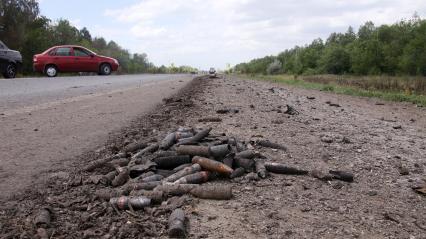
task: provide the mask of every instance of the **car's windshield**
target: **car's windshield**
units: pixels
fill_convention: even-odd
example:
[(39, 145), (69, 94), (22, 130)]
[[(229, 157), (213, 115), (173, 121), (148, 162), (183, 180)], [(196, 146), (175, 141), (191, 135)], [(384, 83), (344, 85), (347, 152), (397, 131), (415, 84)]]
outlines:
[(98, 54), (86, 48), (76, 48), (79, 49), (86, 51), (89, 55), (96, 55)]
[(90, 51), (82, 48), (75, 47), (74, 50), (74, 55), (76, 56), (87, 57), (91, 55), (92, 54), (94, 53), (88, 52)]
[(0, 43), (0, 49), (8, 49), (8, 48), (1, 40)]

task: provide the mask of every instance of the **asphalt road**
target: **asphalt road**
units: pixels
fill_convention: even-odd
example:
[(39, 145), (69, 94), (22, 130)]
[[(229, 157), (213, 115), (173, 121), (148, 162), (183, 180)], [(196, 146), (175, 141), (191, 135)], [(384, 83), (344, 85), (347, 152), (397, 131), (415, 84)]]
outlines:
[(8, 80), (0, 80), (0, 193), (0, 201), (21, 191), (46, 177), (43, 172), (62, 167), (66, 164), (72, 163), (72, 159), (84, 152), (100, 146), (107, 140), (108, 134), (125, 126), (139, 116), (150, 111), (166, 97), (170, 96), (186, 85), (193, 77), (189, 75), (126, 75), (122, 76), (96, 76), (74, 77), (40, 78), (31, 78)]

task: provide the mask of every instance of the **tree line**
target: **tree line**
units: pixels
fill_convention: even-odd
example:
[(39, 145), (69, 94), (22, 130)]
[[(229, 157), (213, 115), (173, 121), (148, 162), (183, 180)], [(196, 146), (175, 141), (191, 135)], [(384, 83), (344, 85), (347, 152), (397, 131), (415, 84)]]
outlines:
[(83, 46), (99, 54), (115, 58), (120, 62), (120, 72), (125, 73), (181, 73), (195, 71), (197, 70), (189, 66), (160, 66), (156, 66), (148, 60), (147, 54), (143, 53), (136, 53), (132, 54), (112, 40), (108, 41), (101, 37), (93, 37), (87, 28), (78, 29), (65, 19), (60, 19), (55, 22), (48, 18), (40, 14), (39, 3), (35, 0), (0, 0), (0, 39), (10, 48), (21, 52), (23, 59), (23, 73), (28, 74), (32, 73), (32, 59), (34, 55), (43, 52), (53, 46), (70, 44)]
[(351, 27), (344, 33), (332, 33), (325, 41), (320, 38), (313, 40), (310, 44), (303, 46), (298, 46), (284, 51), (275, 56), (268, 56), (258, 59), (254, 59), (247, 63), (242, 63), (235, 66), (234, 70), (241, 73), (252, 74), (293, 74), (297, 75), (332, 74), (377, 75), (414, 75), (426, 76), (426, 20), (422, 20), (416, 13), (410, 20), (403, 20), (391, 25), (386, 25), (376, 26), (370, 21), (360, 26), (357, 32)]

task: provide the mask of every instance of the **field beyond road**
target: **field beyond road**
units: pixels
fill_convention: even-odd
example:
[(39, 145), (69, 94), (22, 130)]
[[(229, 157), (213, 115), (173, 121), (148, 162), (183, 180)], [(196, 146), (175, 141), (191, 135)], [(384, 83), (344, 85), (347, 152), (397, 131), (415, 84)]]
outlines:
[(290, 85), (308, 89), (312, 89), (331, 92), (341, 94), (377, 98), (389, 101), (402, 102), (410, 102), (426, 108), (426, 77), (402, 77), (380, 76), (355, 76), (333, 75), (291, 76), (293, 75), (242, 75), (242, 77), (257, 80), (262, 80)]

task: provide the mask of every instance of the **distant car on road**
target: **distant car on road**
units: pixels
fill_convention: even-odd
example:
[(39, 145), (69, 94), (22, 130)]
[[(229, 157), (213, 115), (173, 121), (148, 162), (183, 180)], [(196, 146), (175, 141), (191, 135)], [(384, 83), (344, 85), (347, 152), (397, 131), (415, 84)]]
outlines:
[(19, 51), (12, 50), (7, 47), (1, 40), (0, 42), (0, 71), (4, 77), (5, 78), (15, 78), (18, 70), (22, 65), (22, 57)]
[(215, 78), (217, 75), (215, 68), (211, 67), (213, 68), (210, 68), (209, 73), (210, 78)]
[(51, 48), (40, 54), (34, 55), (33, 60), (33, 65), (34, 71), (44, 73), (49, 77), (53, 77), (57, 76), (58, 72), (95, 72), (101, 75), (109, 75), (119, 67), (119, 63), (116, 59), (99, 55), (81, 46), (69, 45), (65, 45), (61, 46), (56, 46)]

